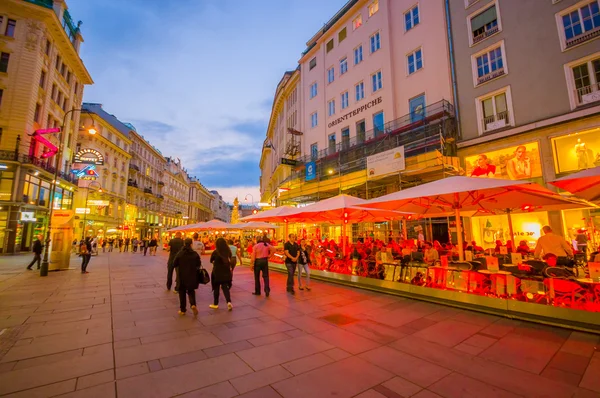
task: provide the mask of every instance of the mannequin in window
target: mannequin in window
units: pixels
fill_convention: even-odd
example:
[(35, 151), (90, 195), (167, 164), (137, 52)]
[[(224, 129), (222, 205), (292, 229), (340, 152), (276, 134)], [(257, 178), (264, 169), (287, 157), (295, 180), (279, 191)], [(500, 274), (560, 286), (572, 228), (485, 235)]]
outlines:
[(577, 143), (574, 147), (577, 157), (578, 164), (578, 168), (579, 170), (588, 168), (588, 163), (587, 148), (585, 143), (580, 141), (582, 140), (578, 138)]
[(532, 177), (531, 161), (527, 155), (526, 146), (518, 146), (515, 151), (513, 157), (506, 161), (506, 165), (508, 174), (510, 179), (514, 180), (527, 179)]
[(475, 177), (492, 178), (495, 176), (496, 170), (496, 166), (492, 164), (489, 164), (489, 160), (486, 154), (482, 154), (478, 156), (478, 157), (476, 166), (471, 173), (471, 177)]

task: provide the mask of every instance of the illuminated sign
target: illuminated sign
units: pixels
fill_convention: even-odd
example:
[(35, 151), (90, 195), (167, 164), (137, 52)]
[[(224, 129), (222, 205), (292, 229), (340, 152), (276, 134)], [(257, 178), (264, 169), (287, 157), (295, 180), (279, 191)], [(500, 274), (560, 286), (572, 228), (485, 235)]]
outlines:
[(100, 177), (99, 176), (97, 172), (95, 170), (95, 165), (89, 165), (81, 169), (72, 170), (72, 171), (76, 177), (80, 180), (95, 180)]
[(466, 175), (471, 177), (519, 180), (523, 180), (535, 178), (542, 176), (542, 169), (539, 148), (537, 141), (525, 144), (471, 156), (465, 158)]
[(76, 214), (90, 214), (91, 210), (90, 208), (76, 208), (75, 211)]
[(35, 222), (36, 220), (35, 216), (35, 212), (29, 211), (23, 211), (25, 212), (21, 212), (21, 214), (20, 221), (27, 222)]
[(136, 222), (139, 223), (144, 223), (147, 221), (144, 219), (136, 219)]
[(109, 205), (109, 201), (107, 200), (93, 200), (91, 199), (87, 201), (88, 206), (89, 205), (96, 206), (107, 206)]
[(104, 158), (102, 154), (98, 151), (94, 149), (86, 148), (80, 150), (75, 154), (74, 159), (74, 163), (92, 164), (97, 165), (104, 165)]

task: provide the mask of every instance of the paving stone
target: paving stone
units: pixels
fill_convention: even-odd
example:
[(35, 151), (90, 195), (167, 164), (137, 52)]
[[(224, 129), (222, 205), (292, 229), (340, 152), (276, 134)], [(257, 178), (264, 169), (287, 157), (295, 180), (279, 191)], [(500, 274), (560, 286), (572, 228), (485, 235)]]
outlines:
[(323, 353), (318, 353), (313, 355), (295, 360), (281, 365), (290, 372), (295, 375), (303, 373), (334, 362), (332, 358), (328, 356)]
[(285, 318), (284, 321), (298, 329), (310, 334), (327, 330), (331, 329), (333, 326), (323, 321), (313, 318), (314, 317), (304, 315), (304, 316)]
[(395, 377), (381, 384), (383, 386), (389, 389), (403, 397), (409, 397), (417, 393), (423, 389), (420, 386), (416, 385), (401, 377)]
[(457, 373), (453, 373), (428, 387), (428, 390), (447, 398), (478, 398), (482, 397), (491, 398), (517, 398), (521, 396), (484, 383)]
[(231, 398), (239, 395), (238, 391), (227, 381), (225, 381), (203, 388), (183, 394), (178, 396), (178, 398)]
[(590, 363), (590, 358), (585, 356), (578, 355), (563, 351), (558, 351), (549, 363), (547, 367), (561, 370), (579, 375), (583, 375), (587, 368)]
[(40, 387), (29, 389), (19, 392), (3, 396), (3, 398), (42, 398), (51, 397), (71, 392), (75, 390), (76, 383), (76, 379), (69, 380)]
[(242, 326), (231, 329), (220, 331), (215, 331), (214, 334), (224, 343), (233, 343), (233, 342), (245, 340), (276, 333), (288, 331), (296, 328), (282, 321), (277, 320), (271, 322), (247, 325), (248, 326)]
[(229, 380), (229, 381), (235, 388), (241, 394), (269, 385), (288, 378), (293, 375), (281, 366), (273, 366), (275, 367), (268, 368)]
[(331, 358), (335, 361), (338, 361), (347, 358), (351, 356), (351, 354), (339, 348), (334, 348), (330, 350), (323, 351), (323, 354)]
[(434, 325), (421, 330), (415, 333), (414, 336), (425, 340), (434, 342), (445, 346), (452, 347), (468, 339), (484, 327), (475, 324), (462, 322), (452, 319), (448, 319), (437, 323)]
[(352, 354), (358, 354), (358, 353), (370, 350), (379, 346), (380, 344), (369, 339), (347, 331), (339, 328), (334, 328), (326, 331), (313, 334), (316, 337), (342, 349)]
[(373, 389), (370, 389), (366, 391), (355, 396), (355, 398), (386, 398), (386, 395), (383, 394)]
[(580, 388), (581, 387), (591, 390), (595, 392), (600, 393), (600, 377), (597, 376), (600, 375), (600, 357), (600, 353), (596, 353), (592, 359), (586, 371), (580, 384)]
[(115, 384), (112, 382), (104, 384), (77, 391), (60, 396), (60, 398), (116, 398), (115, 388)]
[(567, 340), (559, 350), (570, 353), (583, 356), (590, 357), (596, 352), (596, 349), (600, 349), (600, 335), (595, 335), (587, 333), (577, 332), (572, 332)]
[(169, 368), (203, 360), (209, 357), (201, 350), (194, 351), (185, 353), (160, 359), (160, 363), (165, 370)]
[(148, 367), (151, 373), (152, 372), (162, 370), (163, 368), (160, 361), (158, 360), (151, 360), (153, 361), (148, 361)]
[(13, 370), (23, 369), (50, 363), (57, 362), (74, 358), (81, 357), (83, 353), (83, 349), (78, 349), (76, 350), (67, 351), (60, 353), (54, 354), (23, 360), (16, 362), (16, 366), (12, 361), (14, 367)]
[(116, 379), (122, 379), (135, 376), (142, 374), (148, 373), (150, 371), (147, 362), (144, 362), (135, 364), (116, 368)]
[(240, 341), (234, 343), (228, 344), (207, 348), (203, 350), (207, 357), (211, 358), (227, 354), (245, 350), (255, 347), (247, 341)]
[(80, 390), (94, 386), (110, 382), (115, 379), (115, 374), (114, 369), (110, 369), (105, 371), (85, 376), (77, 378), (77, 390)]
[(272, 387), (267, 386), (238, 396), (236, 397), (238, 398), (281, 398), (281, 395), (276, 392)]
[(582, 375), (577, 374), (558, 369), (547, 367), (541, 374), (542, 376), (552, 380), (575, 386), (577, 386), (581, 383)]
[(265, 336), (264, 336), (251, 339), (248, 340), (252, 345), (256, 347), (277, 342), (280, 341), (286, 340), (292, 338), (288, 333), (278, 333)]

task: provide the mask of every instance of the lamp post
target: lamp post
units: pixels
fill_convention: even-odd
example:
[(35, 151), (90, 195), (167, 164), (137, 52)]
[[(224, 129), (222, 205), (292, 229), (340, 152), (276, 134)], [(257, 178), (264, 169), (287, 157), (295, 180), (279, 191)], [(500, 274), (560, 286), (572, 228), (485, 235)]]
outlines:
[(254, 207), (254, 202), (253, 195), (251, 194), (246, 194), (244, 198), (245, 201), (248, 201), (248, 196), (252, 197), (251, 198), (252, 207)]
[[(50, 191), (49, 210), (49, 216), (48, 220), (46, 238), (43, 257), (40, 270), (40, 276), (48, 276), (49, 259), (48, 261), (49, 253), (49, 246), (51, 238), (51, 232), (52, 218), (54, 210), (54, 196), (58, 179), (59, 171), (61, 167), (63, 147), (62, 140), (62, 133), (65, 127), (66, 119), (69, 114), (78, 111), (82, 113), (91, 113), (83, 109), (71, 109), (65, 113), (58, 135), (58, 142), (59, 140), (58, 150), (56, 156), (57, 158), (53, 181), (52, 182)], [(92, 125), (88, 132), (93, 135), (97, 132)]]
[(85, 234), (87, 217), (87, 211), (88, 199), (90, 188), (93, 184), (97, 184), (98, 186), (98, 192), (102, 193), (102, 189), (100, 183), (96, 181), (90, 181), (90, 182), (86, 188), (86, 195), (84, 209), (84, 215), (82, 233), (82, 240), (86, 239), (85, 238)]

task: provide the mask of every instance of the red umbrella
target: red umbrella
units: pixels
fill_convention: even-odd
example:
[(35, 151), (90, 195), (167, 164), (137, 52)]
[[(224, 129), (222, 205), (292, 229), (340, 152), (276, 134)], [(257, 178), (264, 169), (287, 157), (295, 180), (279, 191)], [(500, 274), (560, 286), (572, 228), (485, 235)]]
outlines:
[(600, 167), (593, 168), (581, 171), (556, 180), (550, 183), (560, 188), (570, 192), (584, 199), (591, 201), (600, 201)]

